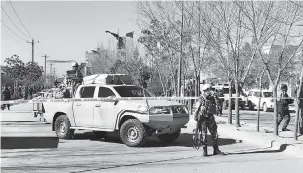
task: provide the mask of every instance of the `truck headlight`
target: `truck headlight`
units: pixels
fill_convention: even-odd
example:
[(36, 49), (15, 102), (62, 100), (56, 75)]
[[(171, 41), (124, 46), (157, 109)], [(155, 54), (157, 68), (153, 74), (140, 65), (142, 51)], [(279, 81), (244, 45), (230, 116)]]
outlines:
[(138, 107), (138, 111), (142, 113), (148, 113), (148, 107), (146, 106), (139, 105)]
[(164, 106), (156, 106), (158, 107), (154, 107), (150, 108), (149, 113), (152, 114), (170, 114), (171, 110), (170, 112), (170, 107)]

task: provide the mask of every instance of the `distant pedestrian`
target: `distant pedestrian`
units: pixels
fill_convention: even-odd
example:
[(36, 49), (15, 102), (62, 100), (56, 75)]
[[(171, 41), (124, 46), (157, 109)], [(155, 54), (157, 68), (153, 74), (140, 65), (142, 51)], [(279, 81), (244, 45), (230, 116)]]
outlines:
[(29, 99), (32, 99), (33, 97), (33, 86), (30, 86), (29, 89)]
[(217, 111), (220, 104), (219, 98), (218, 97), (212, 90), (212, 86), (210, 85), (204, 85), (203, 89), (204, 93), (199, 97), (198, 104), (198, 108), (195, 113), (195, 120), (196, 120), (198, 124), (197, 123), (198, 128), (200, 125), (202, 133), (202, 138), (203, 156), (207, 156), (208, 155), (207, 150), (207, 131), (208, 129), (211, 134), (214, 151), (213, 149), (213, 155), (224, 155), (224, 153), (219, 150), (218, 143), (218, 139), (217, 126), (214, 115)]
[(20, 84), (18, 88), (19, 98), (22, 98), (23, 97), (22, 92), (22, 88)]
[(281, 90), (282, 92), (280, 96), (281, 97), (282, 97), (279, 102), (278, 115), (279, 113), (278, 120), (278, 127), (284, 118), (285, 120), (282, 129), (282, 131), (290, 131), (287, 127), (290, 121), (289, 104), (293, 103), (291, 99), (287, 99), (288, 95), (287, 93), (287, 89), (288, 89), (286, 84), (282, 84), (281, 86)]
[(217, 89), (214, 91), (214, 93), (218, 98), (220, 104), (218, 106), (217, 116), (222, 116), (223, 104), (224, 100), (225, 99), (221, 97), (224, 97), (223, 92), (222, 94), (221, 90)]
[[(5, 84), (4, 89), (2, 92), (2, 100), (5, 101), (12, 99), (11, 98), (11, 93), (7, 85), (6, 86)], [(1, 106), (1, 107), (3, 111), (6, 105), (9, 111), (10, 109), (10, 104), (4, 104), (2, 105)]]

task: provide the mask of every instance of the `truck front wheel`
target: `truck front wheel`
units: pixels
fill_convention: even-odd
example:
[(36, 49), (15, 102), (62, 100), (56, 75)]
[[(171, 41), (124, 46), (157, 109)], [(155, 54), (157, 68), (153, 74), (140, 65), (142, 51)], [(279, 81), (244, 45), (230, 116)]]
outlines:
[(174, 141), (180, 136), (181, 130), (182, 129), (178, 129), (176, 132), (172, 133), (162, 134), (158, 135), (158, 137), (161, 141), (166, 143), (170, 143)]
[(120, 129), (120, 137), (123, 143), (130, 147), (137, 147), (141, 146), (145, 143), (148, 136), (148, 134), (146, 128), (139, 120), (135, 119), (129, 119), (123, 123)]
[(71, 139), (74, 133), (74, 129), (70, 129), (71, 125), (69, 120), (67, 116), (66, 115), (62, 115), (58, 117), (55, 122), (55, 131), (57, 136), (61, 139)]

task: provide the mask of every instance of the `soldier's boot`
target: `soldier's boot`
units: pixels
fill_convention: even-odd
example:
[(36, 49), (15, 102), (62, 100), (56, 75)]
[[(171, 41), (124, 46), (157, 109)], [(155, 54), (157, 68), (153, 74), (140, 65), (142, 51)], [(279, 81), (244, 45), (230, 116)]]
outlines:
[(225, 153), (219, 150), (218, 146), (214, 146), (213, 149), (214, 147), (213, 155), (227, 155)]
[(203, 147), (203, 155), (204, 157), (208, 156), (207, 149), (207, 147)]

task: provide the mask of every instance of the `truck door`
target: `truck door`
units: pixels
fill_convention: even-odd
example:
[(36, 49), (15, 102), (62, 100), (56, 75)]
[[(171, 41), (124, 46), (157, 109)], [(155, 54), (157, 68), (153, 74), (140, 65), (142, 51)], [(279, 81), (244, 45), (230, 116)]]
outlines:
[[(117, 116), (120, 110), (118, 106), (117, 105), (118, 102), (116, 101), (109, 100), (107, 101), (100, 101), (94, 105), (94, 126), (96, 127), (110, 129), (114, 129)], [(104, 87), (99, 87), (98, 90), (98, 98), (105, 98), (116, 97), (116, 95), (110, 88)]]
[[(75, 119), (75, 122), (77, 126), (88, 127), (93, 127), (93, 115), (94, 117), (93, 110), (94, 106), (97, 101), (74, 101), (73, 108), (74, 115)], [(79, 96), (81, 98), (94, 98), (95, 90), (96, 87), (94, 86), (85, 86), (81, 88), (80, 87)]]

